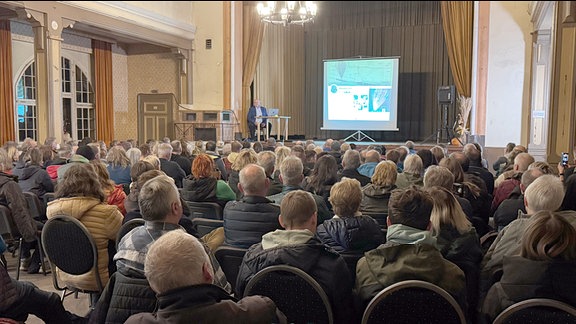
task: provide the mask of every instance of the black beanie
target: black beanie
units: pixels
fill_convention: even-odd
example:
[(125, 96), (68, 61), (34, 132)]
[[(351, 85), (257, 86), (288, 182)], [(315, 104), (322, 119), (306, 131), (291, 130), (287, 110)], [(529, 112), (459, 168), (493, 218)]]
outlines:
[(95, 156), (95, 154), (93, 150), (90, 146), (86, 145), (82, 145), (84, 146), (79, 146), (77, 150), (76, 149), (76, 154), (80, 155), (84, 157), (90, 161), (94, 160)]

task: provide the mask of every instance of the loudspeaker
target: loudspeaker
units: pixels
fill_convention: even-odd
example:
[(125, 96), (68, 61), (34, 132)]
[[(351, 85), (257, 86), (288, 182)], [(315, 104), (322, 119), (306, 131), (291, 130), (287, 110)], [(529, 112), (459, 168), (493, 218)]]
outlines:
[(441, 104), (452, 104), (454, 103), (455, 95), (455, 88), (454, 84), (449, 86), (440, 86), (438, 89), (438, 103)]

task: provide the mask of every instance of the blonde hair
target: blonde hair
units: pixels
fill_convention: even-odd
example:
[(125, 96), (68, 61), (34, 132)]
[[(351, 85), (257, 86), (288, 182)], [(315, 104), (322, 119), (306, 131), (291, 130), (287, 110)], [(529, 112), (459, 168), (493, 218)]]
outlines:
[(343, 177), (341, 180), (333, 185), (330, 191), (329, 201), (332, 205), (335, 214), (341, 217), (354, 217), (359, 208), (362, 200), (362, 192), (359, 180)]
[(433, 233), (438, 234), (443, 226), (449, 226), (453, 227), (461, 234), (467, 233), (471, 229), (472, 225), (471, 223), (467, 218), (458, 201), (451, 191), (443, 187), (435, 186), (427, 189), (431, 196), (434, 203), (430, 218)]
[(281, 165), (283, 161), (286, 157), (290, 156), (291, 152), (291, 149), (287, 147), (283, 146), (282, 146), (275, 148), (276, 159), (275, 164), (275, 168), (276, 170), (280, 170)]
[(122, 147), (116, 146), (112, 147), (111, 147), (107, 154), (106, 161), (113, 166), (120, 166), (123, 168), (127, 167), (131, 165), (131, 162), (127, 155), (125, 150)]
[(311, 193), (301, 190), (295, 190), (290, 192), (282, 199), (280, 208), (281, 208), (280, 216), (285, 227), (285, 228), (289, 229), (302, 226), (317, 212), (317, 205)]
[(372, 176), (371, 181), (373, 185), (380, 186), (391, 186), (395, 184), (397, 179), (397, 167), (395, 163), (391, 161), (386, 160), (378, 163)]
[(0, 171), (6, 171), (12, 169), (12, 161), (8, 154), (8, 153), (4, 148), (0, 148)]
[(177, 229), (168, 232), (152, 243), (147, 253), (144, 266), (145, 274), (151, 287), (158, 295), (174, 289), (186, 286), (196, 285), (213, 282), (206, 282), (203, 270), (205, 268), (211, 272), (213, 267), (204, 265), (210, 265), (208, 256), (202, 244), (198, 239), (181, 229)]
[(243, 169), (246, 165), (251, 164), (257, 164), (257, 160), (258, 160), (256, 152), (252, 149), (242, 149), (234, 161), (231, 167), (232, 170), (239, 171)]
[(522, 238), (521, 247), (521, 256), (533, 260), (541, 261), (557, 259), (568, 260), (576, 260), (576, 230), (566, 219), (551, 211), (539, 211), (530, 217), (529, 223)]
[(405, 158), (404, 163), (404, 172), (405, 172), (413, 174), (421, 174), (423, 170), (423, 162), (420, 156), (416, 154), (410, 154)]
[(159, 170), (161, 169), (160, 165), (160, 161), (158, 157), (154, 155), (151, 154), (146, 156), (141, 160), (151, 163), (154, 167), (155, 169)]

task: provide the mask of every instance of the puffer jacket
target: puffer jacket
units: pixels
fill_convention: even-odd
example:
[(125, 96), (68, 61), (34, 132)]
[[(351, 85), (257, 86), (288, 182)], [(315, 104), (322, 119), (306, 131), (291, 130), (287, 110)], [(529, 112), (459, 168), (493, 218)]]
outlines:
[(225, 243), (231, 246), (243, 248), (248, 248), (252, 245), (261, 241), (264, 234), (281, 228), (278, 219), (280, 212), (280, 206), (264, 197), (252, 196), (246, 196), (240, 201), (229, 201), (223, 211), (223, 225), (225, 236)]
[[(48, 203), (47, 212), (48, 219), (60, 214), (64, 214), (75, 218), (85, 225), (94, 240), (98, 250), (98, 261), (100, 277), (104, 286), (109, 281), (108, 265), (111, 258), (108, 254), (108, 244), (110, 240), (115, 241), (118, 232), (121, 226), (123, 217), (116, 206), (112, 206), (91, 197), (74, 197), (70, 198), (60, 198)], [(77, 287), (88, 289), (97, 289), (96, 282), (92, 274), (87, 274), (76, 276), (66, 274), (60, 271), (60, 277), (64, 282), (69, 283)]]
[(338, 252), (346, 252), (355, 253), (368, 251), (377, 247), (386, 240), (380, 226), (372, 217), (368, 216), (340, 217), (336, 216), (331, 219), (325, 221), (317, 227), (316, 236), (326, 245), (331, 247)]
[(137, 272), (131, 272), (126, 268), (121, 268), (111, 276), (109, 281), (99, 300), (90, 316), (89, 323), (123, 324), (131, 315), (143, 312), (153, 312), (156, 307), (157, 301), (155, 292), (150, 287), (146, 278)]
[(23, 196), (21, 188), (18, 185), (13, 176), (0, 172), (0, 204), (7, 206), (10, 210), (15, 224), (18, 230), (26, 242), (34, 242), (36, 239), (36, 226), (29, 212), (27, 203)]
[(9, 275), (5, 267), (0, 262), (0, 313), (7, 310), (17, 301), (18, 297), (18, 292), (17, 288), (12, 280)]

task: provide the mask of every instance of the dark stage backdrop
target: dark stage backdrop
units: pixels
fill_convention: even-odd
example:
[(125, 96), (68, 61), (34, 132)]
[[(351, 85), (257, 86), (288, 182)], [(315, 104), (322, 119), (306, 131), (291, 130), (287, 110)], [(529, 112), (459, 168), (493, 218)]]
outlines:
[[(420, 141), (435, 133), (440, 126), (440, 109), (437, 98), (437, 91), (440, 86), (453, 84), (441, 20), (440, 2), (436, 1), (383, 2), (355, 1), (320, 1), (318, 5), (318, 15), (314, 23), (305, 26), (303, 34), (304, 71), (303, 76), (304, 91), (288, 91), (280, 101), (293, 103), (285, 111), (291, 113), (295, 131), (294, 135), (303, 135), (307, 138), (323, 139), (327, 138), (342, 139), (358, 130), (342, 131), (321, 130), (323, 122), (323, 60), (330, 59), (361, 57), (381, 57), (400, 56), (398, 111), (398, 131), (362, 131), (377, 141), (390, 142), (399, 142), (408, 139)], [(454, 118), (454, 107), (450, 107), (448, 122), (452, 125)], [(300, 93), (303, 98), (294, 98)], [(305, 134), (297, 133), (303, 130)]]

